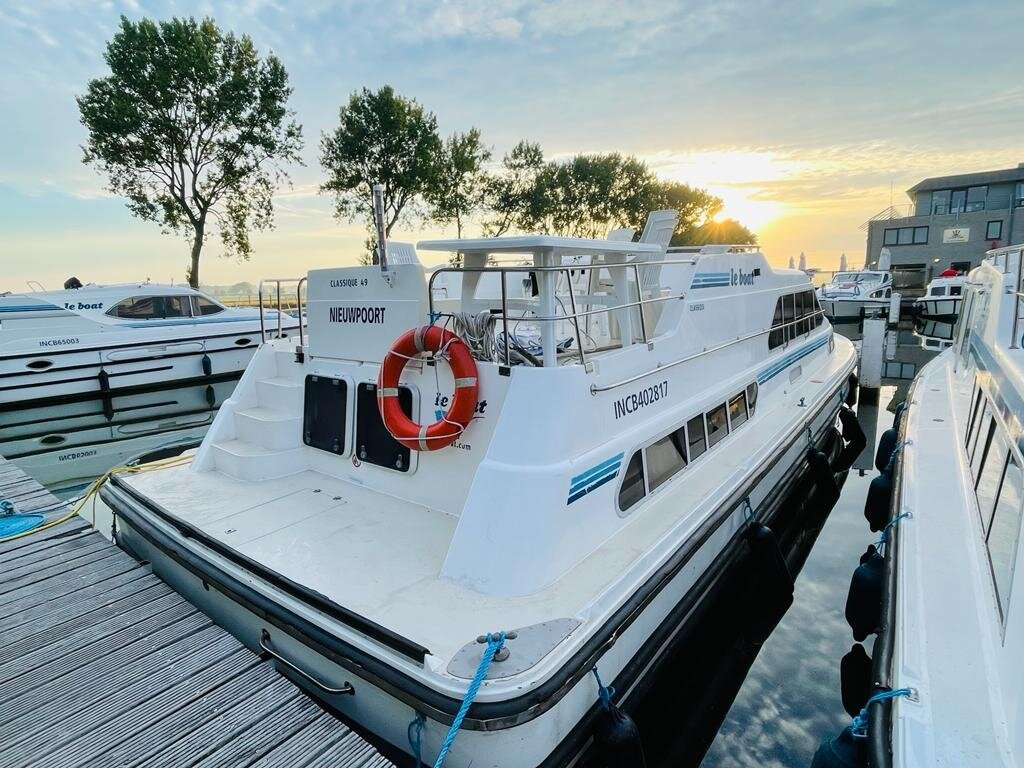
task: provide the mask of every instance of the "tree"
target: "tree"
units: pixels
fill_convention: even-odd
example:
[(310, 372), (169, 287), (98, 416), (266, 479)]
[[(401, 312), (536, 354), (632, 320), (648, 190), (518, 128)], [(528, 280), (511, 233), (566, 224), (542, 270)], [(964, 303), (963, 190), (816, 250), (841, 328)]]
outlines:
[(677, 242), (674, 236), (672, 245), (738, 244), (757, 244), (757, 235), (735, 220), (730, 218), (718, 221), (710, 220), (695, 229), (687, 240)]
[(491, 159), (491, 150), (482, 144), (479, 129), (473, 128), (465, 134), (454, 134), (445, 141), (439, 165), (436, 183), (429, 193), (429, 200), (432, 207), (432, 219), (442, 223), (455, 222), (458, 235), (461, 239), (464, 219), (483, 208), (487, 186), (488, 176), (483, 166)]
[(339, 125), (332, 133), (323, 135), (321, 141), (321, 163), (328, 176), (320, 191), (335, 194), (336, 215), (341, 219), (351, 221), (362, 218), (370, 231), (374, 231), (372, 185), (383, 184), (385, 236), (389, 236), (395, 224), (415, 206), (433, 194), (437, 187), (443, 146), (438, 133), (436, 117), (414, 100), (397, 95), (390, 85), (375, 92), (365, 88), (351, 95), (348, 104), (339, 108)]
[(273, 225), (272, 197), (276, 184), (289, 179), (281, 163), (298, 161), (302, 142), (301, 129), (286, 106), (291, 93), (285, 68), (273, 53), (261, 59), (250, 38), (222, 32), (212, 20), (178, 19), (157, 23), (145, 18), (135, 23), (122, 16), (119, 30), (108, 44), (104, 57), (111, 74), (88, 82), (86, 93), (77, 98), (81, 120), (89, 132), (83, 160), (106, 174), (110, 191), (128, 197), (128, 207), (136, 216), (158, 223), (165, 232), (184, 234), (192, 241), (188, 281), (198, 287), (200, 255), (211, 224), (216, 225), (226, 253), (246, 259), (251, 256), (250, 230), (265, 230)]
[(679, 219), (671, 244), (676, 245), (694, 244), (697, 230), (721, 211), (723, 203), (721, 199), (702, 189), (678, 182), (664, 181), (657, 184), (651, 204), (651, 210), (673, 209), (679, 212)]
[(511, 230), (534, 231), (545, 216), (547, 198), (542, 179), (545, 163), (540, 145), (522, 140), (502, 159), (502, 172), (489, 177), (485, 190), (486, 206), (494, 215), (484, 221), (484, 234), (490, 236), (501, 236)]

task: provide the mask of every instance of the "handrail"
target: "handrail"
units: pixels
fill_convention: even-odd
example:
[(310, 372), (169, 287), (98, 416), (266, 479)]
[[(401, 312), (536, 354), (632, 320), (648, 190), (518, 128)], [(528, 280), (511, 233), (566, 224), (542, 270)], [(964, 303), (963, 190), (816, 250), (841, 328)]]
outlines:
[[(703, 350), (699, 352), (657, 367), (650, 370), (610, 384), (600, 386), (592, 384), (590, 388), (591, 394), (611, 390), (639, 380), (653, 374), (658, 373), (678, 365), (731, 346), (786, 327), (800, 323), (810, 318), (820, 315), (824, 316), (824, 311), (819, 309), (798, 319), (769, 327)], [(783, 348), (789, 344), (788, 339)]]
[(307, 276), (304, 276), (298, 281), (296, 289), (297, 309), (299, 324), (299, 344), (300, 348), (304, 349), (304, 309), (302, 299), (302, 288), (307, 282)]
[[(507, 280), (507, 273), (565, 273), (572, 314), (550, 316), (535, 315), (528, 319), (538, 322), (572, 321), (574, 328), (577, 350), (581, 365), (586, 363), (579, 323), (579, 319), (598, 314), (639, 307), (641, 337), (646, 345), (650, 340), (642, 307), (664, 301), (682, 299), (683, 294), (643, 298), (640, 277), (640, 268), (660, 268), (667, 265), (697, 265), (698, 259), (662, 259), (649, 261), (643, 260), (633, 260), (620, 263), (576, 264), (549, 266), (518, 265), (508, 266), (485, 265), (478, 267), (442, 267), (433, 271), (428, 282), (428, 308), (430, 317), (446, 316), (450, 313), (436, 313), (434, 307), (434, 281), (441, 273), (484, 273), (493, 272), (501, 275), (501, 312), (504, 340), (505, 365), (510, 365)], [(572, 273), (602, 270), (632, 270), (637, 287), (639, 300), (582, 312), (577, 310), (572, 284)]]
[[(264, 310), (264, 283), (273, 284), (276, 288), (277, 332), (277, 338), (281, 338), (283, 330), (282, 322), (281, 283), (297, 283), (297, 291), (301, 291), (301, 286), (306, 279), (302, 278), (265, 278), (260, 280), (258, 287), (258, 295), (261, 337), (261, 343), (266, 343), (266, 332)], [(302, 327), (301, 306), (300, 306), (299, 326), (300, 330), (300, 341), (302, 337)]]

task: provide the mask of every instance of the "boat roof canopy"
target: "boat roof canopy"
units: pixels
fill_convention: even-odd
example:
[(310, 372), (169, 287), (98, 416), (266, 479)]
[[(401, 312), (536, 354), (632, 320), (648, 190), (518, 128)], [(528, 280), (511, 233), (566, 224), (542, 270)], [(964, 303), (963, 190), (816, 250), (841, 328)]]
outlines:
[(430, 240), (417, 242), (417, 248), (422, 250), (467, 253), (514, 253), (533, 254), (542, 252), (560, 255), (619, 255), (665, 253), (660, 244), (598, 239), (575, 238), (546, 235), (531, 235), (519, 237), (502, 237), (467, 239)]

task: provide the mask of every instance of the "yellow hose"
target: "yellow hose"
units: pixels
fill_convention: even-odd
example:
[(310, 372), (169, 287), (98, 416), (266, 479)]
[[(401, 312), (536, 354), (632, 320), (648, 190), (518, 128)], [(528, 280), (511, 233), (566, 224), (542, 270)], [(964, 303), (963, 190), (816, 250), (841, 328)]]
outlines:
[[(92, 498), (92, 524), (95, 528), (95, 518), (96, 512), (95, 503), (100, 488), (113, 474), (134, 474), (163, 469), (175, 466), (182, 466), (191, 462), (192, 455), (173, 457), (135, 466), (121, 466), (110, 469), (90, 484), (84, 494), (67, 514), (44, 524), (23, 532), (0, 538), (0, 543), (9, 541), (33, 534), (57, 525), (72, 518), (80, 512), (88, 501)], [(30, 510), (24, 514), (31, 514)]]

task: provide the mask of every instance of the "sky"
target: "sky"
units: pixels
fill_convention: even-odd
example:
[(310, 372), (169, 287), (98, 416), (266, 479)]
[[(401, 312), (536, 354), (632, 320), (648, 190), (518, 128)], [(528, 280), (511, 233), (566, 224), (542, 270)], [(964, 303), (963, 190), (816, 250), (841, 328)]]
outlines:
[[(129, 214), (122, 200), (104, 191), (104, 179), (80, 161), (85, 137), (74, 99), (92, 78), (106, 74), (102, 53), (123, 14), (129, 17), (211, 16), (224, 28), (250, 35), (261, 52), (272, 51), (284, 62), (295, 90), (289, 102), (305, 132), (304, 164), (288, 168), (293, 184), (275, 196), (276, 230), (253, 236), (254, 254), (248, 263), (222, 257), (215, 238), (206, 246), (201, 272), (204, 283), (223, 284), (303, 274), (310, 268), (355, 263), (366, 237), (362, 225), (335, 220), (330, 199), (317, 192), (324, 175), (318, 161), (320, 136), (337, 124), (338, 108), (354, 90), (388, 84), (436, 113), (442, 133), (478, 128), (498, 159), (523, 137), (541, 144), (547, 157), (616, 151), (643, 158), (659, 176), (707, 188), (725, 200), (725, 212), (756, 231), (768, 259), (779, 265), (805, 251), (809, 265), (834, 270), (843, 251), (854, 264), (864, 258), (863, 222), (891, 204), (906, 205), (905, 189), (927, 176), (1011, 167), (1024, 160), (1024, 82), (1017, 63), (1024, 9), (1020, 0), (996, 0), (980, 5), (942, 0), (717, 1), (509, 0), (431, 2), (234, 0), (230, 2), (0, 0), (0, 290), (24, 290), (29, 279), (55, 289), (72, 273), (84, 281), (183, 280), (189, 243)], [(394, 239), (413, 241), (453, 233), (428, 227), (395, 231)]]

